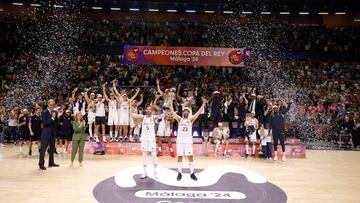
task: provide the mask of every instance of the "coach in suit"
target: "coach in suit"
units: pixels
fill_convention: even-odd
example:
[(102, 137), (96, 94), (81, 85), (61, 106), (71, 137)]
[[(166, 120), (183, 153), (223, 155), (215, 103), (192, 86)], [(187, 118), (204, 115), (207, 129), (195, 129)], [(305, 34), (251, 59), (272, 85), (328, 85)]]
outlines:
[(57, 167), (60, 165), (55, 164), (54, 161), (55, 137), (56, 120), (56, 112), (53, 110), (55, 105), (55, 101), (51, 98), (48, 102), (48, 107), (42, 113), (41, 118), (43, 125), (43, 127), (41, 135), (41, 146), (39, 160), (39, 168), (42, 170), (46, 170), (45, 165), (44, 167), (45, 161), (44, 159), (46, 151), (49, 145), (49, 167)]

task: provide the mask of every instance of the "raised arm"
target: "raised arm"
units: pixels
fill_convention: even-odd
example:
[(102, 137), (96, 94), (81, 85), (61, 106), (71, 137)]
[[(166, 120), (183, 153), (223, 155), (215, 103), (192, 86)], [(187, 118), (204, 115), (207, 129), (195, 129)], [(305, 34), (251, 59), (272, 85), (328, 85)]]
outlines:
[(116, 87), (116, 86), (115, 82), (118, 80), (114, 79), (111, 83), (113, 84), (113, 90), (116, 96), (119, 97), (121, 96)]
[(143, 94), (140, 95), (141, 98), (137, 105), (137, 106), (141, 106), (141, 105), (143, 102)]
[(137, 114), (133, 113), (132, 107), (133, 108), (131, 104), (130, 106), (130, 117), (134, 119), (143, 119), (144, 117), (144, 115)]
[(286, 108), (280, 111), (279, 112), (284, 115), (285, 114), (290, 110), (290, 107), (292, 103), (291, 101), (289, 104), (285, 102), (282, 102)]
[(201, 114), (204, 112), (205, 106), (207, 102), (208, 101), (204, 98), (206, 97), (203, 97), (201, 98), (203, 103), (202, 104), (202, 105), (196, 113), (191, 117), (191, 121), (194, 122), (199, 116)]
[(75, 88), (72, 92), (72, 97), (71, 97), (74, 102), (75, 100), (75, 95), (78, 89), (79, 88)]
[(85, 88), (85, 92), (84, 96), (87, 103), (90, 103), (90, 100), (88, 96), (88, 92), (90, 89), (91, 88), (87, 88), (86, 90)]
[(178, 100), (178, 101), (182, 102), (183, 98), (183, 97), (180, 96), (180, 84), (179, 87), (177, 89), (176, 93), (176, 97)]
[(181, 116), (178, 115), (174, 110), (173, 105), (173, 101), (171, 101), (170, 110), (170, 111), (172, 114), (174, 118), (177, 122), (180, 122)]
[(157, 90), (162, 96), (163, 94), (163, 93), (160, 88), (160, 81), (158, 78), (156, 81), (157, 86)]
[(102, 88), (105, 100), (109, 102), (110, 100), (106, 93), (106, 86), (107, 82), (105, 82), (102, 86)]
[(136, 92), (134, 96), (130, 98), (130, 101), (134, 100), (138, 95), (140, 90), (140, 88), (137, 88)]

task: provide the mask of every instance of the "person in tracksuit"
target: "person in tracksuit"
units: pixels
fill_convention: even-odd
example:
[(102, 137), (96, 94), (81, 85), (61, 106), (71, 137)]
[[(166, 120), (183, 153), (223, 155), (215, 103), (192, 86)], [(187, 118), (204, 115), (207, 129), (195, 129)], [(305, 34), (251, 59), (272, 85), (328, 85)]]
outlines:
[(284, 131), (285, 129), (285, 120), (284, 115), (289, 111), (291, 103), (287, 104), (283, 102), (285, 108), (281, 108), (283, 109), (279, 111), (280, 107), (275, 105), (273, 107), (273, 111), (270, 116), (269, 121), (270, 132), (271, 132), (273, 136), (274, 146), (274, 161), (278, 160), (277, 159), (277, 149), (279, 139), (282, 149), (283, 155), (282, 160), (286, 162), (285, 149)]

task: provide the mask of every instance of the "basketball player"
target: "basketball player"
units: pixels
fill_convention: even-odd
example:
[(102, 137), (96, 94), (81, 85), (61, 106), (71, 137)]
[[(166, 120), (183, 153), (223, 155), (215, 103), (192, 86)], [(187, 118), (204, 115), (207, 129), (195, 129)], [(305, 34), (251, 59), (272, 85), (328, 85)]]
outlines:
[(98, 135), (99, 137), (99, 127), (101, 127), (102, 131), (102, 141), (105, 142), (106, 142), (105, 130), (106, 116), (104, 100), (101, 94), (98, 94), (97, 97), (97, 101), (95, 105), (95, 138), (96, 136), (98, 141), (99, 140)]
[(29, 154), (31, 157), (32, 153), (32, 142), (37, 142), (37, 144), (39, 152), (40, 152), (41, 143), (40, 141), (42, 124), (41, 117), (42, 108), (37, 107), (34, 114), (30, 119), (28, 127), (29, 127), (30, 135), (30, 142), (29, 149), (30, 147)]
[(192, 116), (190, 116), (190, 110), (187, 108), (183, 108), (182, 111), (182, 117), (177, 114), (176, 113), (173, 108), (172, 104), (170, 109), (172, 113), (174, 118), (178, 123), (178, 130), (176, 144), (177, 148), (178, 164), (178, 174), (177, 179), (179, 182), (182, 178), (182, 168), (183, 156), (187, 156), (189, 161), (190, 175), (191, 179), (192, 179), (197, 182), (197, 177), (196, 177), (194, 172), (193, 157), (193, 147), (192, 130), (192, 126), (193, 122), (197, 119), (200, 114), (204, 112), (204, 108), (207, 101), (203, 96), (202, 98), (202, 105), (198, 111)]
[(228, 152), (229, 143), (228, 139), (230, 135), (230, 131), (229, 128), (223, 127), (223, 123), (219, 122), (221, 123), (218, 123), (218, 127), (216, 127), (213, 131), (212, 136), (214, 140), (215, 146), (215, 147), (214, 157), (217, 157), (218, 151), (221, 143), (225, 144), (224, 152), (224, 156), (228, 158), (230, 156), (226, 153)]
[[(134, 134), (139, 135), (139, 132), (136, 132), (135, 134), (135, 128), (138, 127), (137, 130), (140, 128), (131, 116), (130, 119), (130, 136), (132, 136), (132, 140), (134, 141), (137, 140), (138, 137)], [(131, 104), (131, 109), (133, 114), (137, 114), (139, 113), (138, 108), (142, 103), (143, 101), (143, 96), (141, 93), (141, 98), (139, 102), (136, 100), (134, 100), (130, 102)]]
[(250, 113), (249, 115), (251, 116), (247, 117), (245, 123), (247, 137), (246, 135), (245, 139), (246, 147), (245, 145), (246, 151), (246, 155), (244, 156), (248, 157), (249, 155), (249, 141), (252, 145), (252, 157), (256, 158), (255, 157), (256, 143), (257, 139), (256, 138), (256, 133), (259, 126), (258, 121), (255, 117), (255, 113)]
[[(88, 121), (89, 135), (91, 140), (94, 140), (93, 131), (93, 125), (95, 121), (95, 93), (91, 93), (90, 95), (90, 99), (88, 96), (88, 91), (91, 89), (85, 89), (85, 93), (84, 96), (86, 101), (88, 105), (87, 113)], [(95, 135), (96, 142), (99, 142), (98, 138)]]
[(152, 157), (154, 168), (154, 177), (158, 179), (157, 168), (156, 146), (155, 129), (155, 121), (160, 118), (164, 116), (162, 115), (153, 115), (153, 109), (152, 104), (148, 106), (147, 106), (145, 111), (145, 115), (135, 114), (131, 113), (134, 111), (130, 111), (132, 119), (140, 120), (142, 122), (141, 139), (140, 137), (141, 143), (141, 148), (143, 156), (143, 165), (144, 169), (142, 174), (141, 179), (145, 179), (147, 176), (146, 164), (146, 160), (148, 152), (150, 152)]
[[(29, 122), (28, 111), (27, 109), (23, 109), (20, 115), (19, 114), (18, 125), (20, 132), (19, 150), (19, 154), (21, 155), (25, 155), (24, 154), (22, 146), (25, 144), (29, 145), (28, 141), (30, 140), (30, 132), (28, 126)], [(30, 146), (29, 149), (29, 155), (33, 154), (32, 153)]]
[(128, 130), (130, 122), (130, 114), (129, 110), (130, 106), (130, 102), (136, 98), (140, 90), (139, 87), (137, 90), (134, 96), (129, 99), (127, 95), (123, 90), (121, 93), (121, 94), (117, 91), (115, 83), (117, 81), (116, 79), (112, 81), (113, 85), (113, 89), (116, 95), (117, 95), (117, 99), (119, 103), (119, 123), (120, 129), (119, 127), (120, 133), (120, 141), (125, 140), (123, 141), (129, 140), (127, 141), (132, 141), (131, 139), (133, 138), (129, 137), (128, 136)]
[(115, 97), (114, 93), (110, 93), (110, 98), (107, 96), (106, 91), (106, 86), (107, 82), (102, 86), (103, 88), (103, 92), (105, 99), (108, 103), (109, 112), (108, 113), (108, 122), (110, 138), (110, 142), (114, 142), (113, 133), (114, 131), (115, 137), (116, 139), (118, 136), (118, 120), (119, 116), (118, 115), (118, 111), (117, 106), (118, 108), (118, 103)]

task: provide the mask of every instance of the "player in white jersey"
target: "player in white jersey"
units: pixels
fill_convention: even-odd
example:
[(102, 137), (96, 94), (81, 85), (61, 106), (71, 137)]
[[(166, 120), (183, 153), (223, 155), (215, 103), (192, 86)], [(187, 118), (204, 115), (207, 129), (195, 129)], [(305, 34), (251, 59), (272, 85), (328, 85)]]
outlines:
[(160, 118), (164, 116), (162, 115), (153, 115), (153, 109), (152, 105), (148, 105), (145, 111), (146, 115), (134, 114), (130, 110), (132, 119), (141, 120), (142, 124), (141, 141), (141, 148), (143, 156), (143, 165), (144, 169), (143, 173), (141, 177), (143, 179), (147, 177), (146, 162), (146, 160), (148, 152), (150, 152), (152, 157), (154, 168), (154, 177), (156, 178), (158, 177), (157, 170), (156, 144), (155, 131), (155, 121)]
[(138, 89), (133, 97), (129, 99), (126, 93), (122, 92), (122, 94), (121, 94), (117, 91), (115, 83), (117, 81), (115, 80), (112, 81), (113, 85), (113, 89), (117, 97), (116, 97), (119, 103), (119, 110), (118, 108), (119, 114), (119, 122), (120, 140), (123, 138), (125, 142), (126, 137), (128, 139), (126, 140), (132, 141), (131, 139), (133, 138), (129, 137), (128, 138), (129, 134), (128, 133), (130, 121), (130, 102), (136, 98), (140, 90), (141, 89)]
[(194, 121), (198, 118), (198, 116), (204, 112), (205, 105), (207, 101), (204, 97), (202, 97), (202, 101), (203, 103), (199, 110), (193, 116), (189, 116), (190, 112), (188, 108), (183, 108), (182, 111), (182, 117), (176, 114), (171, 104), (171, 111), (175, 120), (178, 122), (178, 131), (177, 135), (176, 144), (178, 160), (178, 174), (177, 179), (179, 182), (182, 178), (182, 172), (183, 156), (187, 156), (189, 161), (190, 175), (191, 179), (197, 181), (197, 177), (196, 177), (194, 172), (193, 157), (193, 148), (192, 129), (192, 125)]
[(118, 117), (119, 119), (118, 112), (118, 103), (115, 97), (115, 95), (114, 93), (110, 93), (110, 98), (107, 96), (106, 91), (106, 84), (107, 84), (106, 82), (103, 86), (103, 92), (105, 99), (108, 103), (108, 122), (110, 138), (110, 142), (113, 142), (114, 140), (113, 135), (113, 131), (116, 139), (118, 136)]
[(225, 127), (224, 128), (222, 123), (218, 123), (218, 127), (216, 127), (213, 131), (212, 136), (214, 140), (215, 145), (216, 143), (215, 149), (214, 156), (217, 157), (218, 151), (221, 143), (225, 144), (224, 152), (224, 156), (227, 157), (229, 157), (227, 153), (228, 151), (229, 144), (228, 139), (230, 135), (230, 131), (229, 128)]
[(102, 138), (103, 142), (106, 142), (105, 131), (106, 117), (106, 113), (104, 100), (101, 94), (98, 94), (97, 97), (97, 101), (95, 105), (95, 136), (99, 137), (99, 127), (101, 127), (102, 131)]
[(84, 96), (88, 106), (87, 113), (88, 121), (89, 135), (91, 140), (92, 140), (96, 139), (96, 142), (99, 142), (98, 138), (97, 138), (96, 135), (94, 139), (93, 132), (93, 125), (95, 121), (95, 94), (93, 93), (90, 94), (90, 99), (88, 96), (88, 91), (91, 89), (85, 89), (85, 93)]
[[(130, 118), (130, 132), (131, 140), (135, 141), (136, 139), (137, 141), (137, 137), (135, 136), (135, 132), (134, 132), (136, 127), (138, 127), (137, 129), (139, 129), (138, 125), (139, 125), (139, 122), (135, 122), (135, 121), (131, 116)], [(133, 114), (138, 114), (138, 107), (142, 104), (143, 100), (143, 96), (141, 93), (141, 97), (140, 101), (134, 100), (130, 101), (131, 105), (130, 111), (131, 110)], [(138, 135), (139, 135), (138, 131), (137, 134)]]
[(256, 133), (259, 126), (258, 124), (258, 120), (255, 117), (255, 113), (250, 113), (250, 117), (246, 117), (245, 125), (246, 129), (246, 132), (247, 136), (245, 136), (245, 140), (246, 146), (245, 144), (246, 152), (245, 156), (248, 157), (249, 155), (249, 151), (248, 153), (249, 147), (249, 142), (251, 142), (252, 146), (252, 157), (256, 158), (255, 157), (256, 143), (257, 139), (256, 138)]
[(74, 102), (73, 109), (73, 113), (74, 117), (78, 112), (81, 112), (82, 116), (85, 116), (86, 112), (86, 102), (83, 98), (83, 94), (84, 94), (83, 92), (79, 94), (77, 99), (75, 99), (76, 91), (77, 93), (78, 88), (75, 88), (72, 93), (72, 98)]

